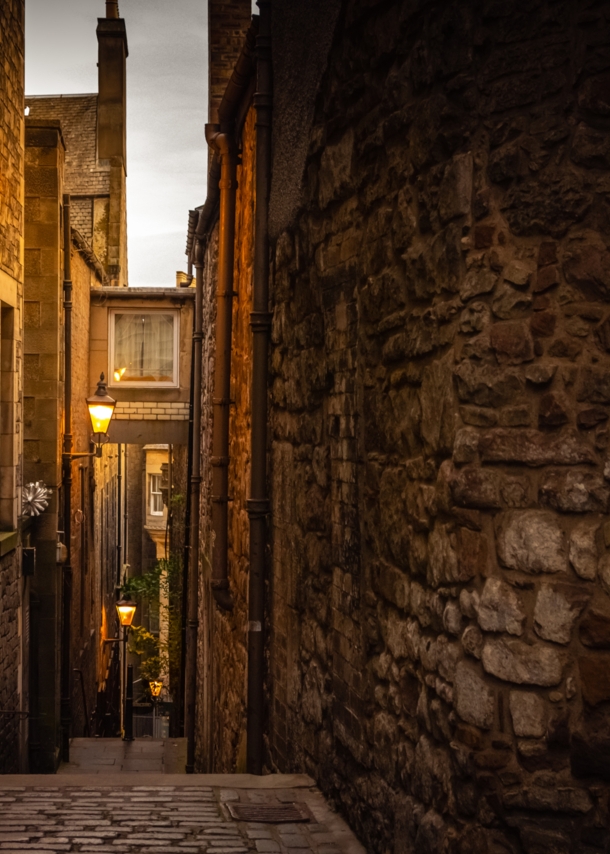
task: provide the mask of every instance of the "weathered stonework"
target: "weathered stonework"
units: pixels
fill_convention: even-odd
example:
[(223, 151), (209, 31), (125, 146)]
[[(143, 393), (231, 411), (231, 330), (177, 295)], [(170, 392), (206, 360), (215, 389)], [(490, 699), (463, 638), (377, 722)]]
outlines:
[(21, 577), (21, 553), (16, 536), (19, 494), (22, 484), (21, 406), (22, 402), (21, 370), (22, 360), (21, 342), (24, 268), (23, 243), (24, 218), (23, 207), (24, 158), (23, 145), (24, 121), (23, 114), (24, 80), (24, 0), (9, 0), (0, 6), (0, 297), (2, 301), (1, 346), (0, 370), (2, 375), (0, 442), (0, 773), (14, 773), (27, 768), (27, 721), (24, 714), (28, 707), (27, 681), (28, 675), (29, 600), (26, 580)]
[(610, 26), (607, 4), (591, 2), (424, 3), (345, 0), (310, 133), (301, 209), (274, 245), (273, 326), (270, 362), (272, 512), (269, 764), (284, 771), (308, 771), (347, 815), (372, 853), (603, 851), (609, 842), (610, 668), (610, 535), (606, 523), (609, 495), (609, 234)]
[(236, 232), (240, 235), (235, 251), (232, 353), (231, 362), (231, 399), (236, 403), (231, 408), (229, 490), (229, 547), (228, 566), (234, 610), (228, 614), (216, 608), (209, 592), (212, 547), (211, 512), (211, 472), (215, 343), (217, 228), (212, 235), (206, 250), (204, 269), (204, 306), (202, 441), (201, 564), (200, 628), (197, 732), (198, 768), (245, 772), (246, 683), (248, 603), (249, 528), (246, 503), (249, 492), (250, 464), (250, 439), (251, 335), (254, 190), (255, 112), (249, 109), (242, 134), (241, 162), (237, 170)]

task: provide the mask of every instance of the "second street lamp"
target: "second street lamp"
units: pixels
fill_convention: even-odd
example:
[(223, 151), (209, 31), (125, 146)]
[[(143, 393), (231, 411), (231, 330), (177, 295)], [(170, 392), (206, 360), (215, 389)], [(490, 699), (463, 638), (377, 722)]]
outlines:
[(129, 628), (132, 623), (136, 608), (136, 603), (129, 598), (123, 597), (116, 604), (117, 613), (119, 618), (120, 624), (123, 629), (123, 682), (124, 690), (122, 708), (123, 706), (123, 738), (128, 741), (133, 740), (133, 677), (131, 665), (127, 665), (127, 643)]
[(137, 605), (130, 599), (123, 598), (116, 602), (116, 608), (121, 626), (127, 629), (131, 626)]
[(151, 680), (149, 683), (153, 706), (153, 738), (156, 738), (157, 703), (163, 687), (163, 682), (159, 680)]

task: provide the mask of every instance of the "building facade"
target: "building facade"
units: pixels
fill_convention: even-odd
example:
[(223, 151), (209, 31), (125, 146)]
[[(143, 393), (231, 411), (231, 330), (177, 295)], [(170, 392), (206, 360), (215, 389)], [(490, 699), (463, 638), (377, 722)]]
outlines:
[(52, 772), (69, 757), (69, 738), (109, 729), (107, 712), (112, 703), (98, 703), (112, 660), (112, 648), (102, 638), (117, 635), (114, 604), (118, 578), (100, 558), (99, 543), (116, 540), (116, 490), (111, 493), (109, 509), (104, 506), (107, 470), (93, 466), (90, 423), (85, 399), (96, 390), (90, 388), (90, 293), (109, 285), (127, 285), (125, 190), (125, 63), (127, 48), (124, 22), (112, 4), (107, 17), (97, 20), (99, 94), (26, 98), (26, 163), (25, 290), (24, 341), (25, 483), (43, 483), (49, 491), (47, 508), (29, 523), (28, 544), (36, 550), (36, 567), (30, 583), (34, 618), (31, 622), (29, 763), (31, 771)]
[(23, 573), (20, 542), (22, 467), (22, 348), (24, 253), (24, 7), (22, 0), (2, 3), (0, 11), (0, 345), (0, 773), (19, 772), (27, 769), (28, 714), (29, 628), (30, 621), (28, 579)]
[[(576, 4), (374, 3), (346, 0), (304, 10), (301, 4), (271, 3), (274, 107), (268, 230), (271, 248), (267, 482), (271, 504), (267, 528), (265, 767), (309, 773), (337, 804), (372, 852), (533, 852), (543, 850), (603, 850), (608, 843), (608, 753), (610, 740), (607, 428), (607, 213), (608, 18), (604, 5)], [(241, 157), (234, 219), (220, 218), (203, 223), (204, 282), (201, 566), (197, 750), (200, 769), (241, 770), (248, 749), (247, 638), (252, 632), (248, 514), (253, 341), (250, 246), (260, 197), (250, 112), (256, 85), (244, 83), (238, 99), (230, 85), (233, 124), (209, 128), (208, 138), (228, 130)], [(228, 577), (232, 611), (215, 596), (212, 533), (215, 458), (208, 439), (214, 413), (218, 296), (226, 272), (217, 268), (224, 239), (234, 245), (228, 474)]]

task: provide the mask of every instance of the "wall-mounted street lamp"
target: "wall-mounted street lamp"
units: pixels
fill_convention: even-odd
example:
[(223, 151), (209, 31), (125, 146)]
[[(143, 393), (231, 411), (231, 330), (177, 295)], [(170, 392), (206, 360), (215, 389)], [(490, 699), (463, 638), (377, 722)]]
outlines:
[(153, 738), (157, 737), (156, 736), (157, 704), (163, 686), (163, 682), (159, 680), (153, 680), (149, 682), (149, 686), (152, 697), (153, 707)]
[(108, 442), (108, 434), (109, 425), (113, 415), (116, 404), (116, 400), (109, 396), (107, 390), (104, 373), (101, 373), (95, 394), (86, 399), (91, 421), (93, 434), (93, 441), (96, 446), (96, 456), (101, 457), (101, 453), (102, 445)]
[(131, 600), (123, 598), (116, 603), (116, 608), (121, 626), (127, 628), (131, 626), (136, 608), (136, 603)]
[(115, 604), (122, 632), (122, 637), (104, 639), (104, 643), (123, 643), (122, 681), (122, 699), (121, 703), (123, 711), (123, 740), (133, 741), (133, 678), (132, 665), (127, 665), (127, 647), (128, 633), (134, 617), (137, 605), (130, 599), (124, 596)]
[(93, 432), (91, 440), (96, 447), (94, 453), (72, 452), (72, 437), (71, 432), (66, 432), (66, 449), (63, 454), (64, 460), (68, 462), (72, 459), (87, 457), (102, 457), (102, 446), (108, 442), (108, 431), (117, 401), (108, 395), (107, 388), (103, 373), (101, 373), (95, 394), (86, 399)]

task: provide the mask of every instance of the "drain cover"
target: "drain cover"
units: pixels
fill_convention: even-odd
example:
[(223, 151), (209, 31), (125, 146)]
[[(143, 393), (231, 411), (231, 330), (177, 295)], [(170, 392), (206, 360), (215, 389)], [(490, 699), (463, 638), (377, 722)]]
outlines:
[(250, 804), (230, 802), (226, 803), (233, 818), (241, 821), (266, 823), (303, 822), (314, 821), (314, 818), (305, 804), (292, 803), (271, 805), (259, 804)]

